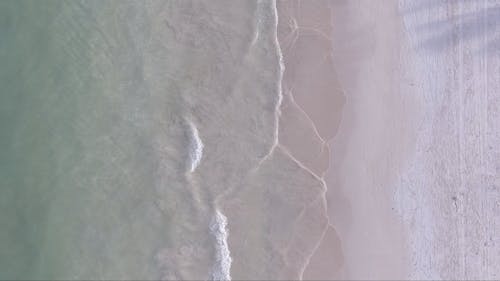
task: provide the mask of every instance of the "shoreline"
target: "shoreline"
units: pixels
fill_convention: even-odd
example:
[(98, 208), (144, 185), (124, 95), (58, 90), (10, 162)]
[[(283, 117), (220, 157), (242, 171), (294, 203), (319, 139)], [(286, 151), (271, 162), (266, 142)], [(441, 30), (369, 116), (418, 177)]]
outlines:
[[(314, 4), (306, 5), (301, 8), (298, 1), (277, 1), (278, 13), (278, 40), (282, 50), (285, 69), (282, 81), (283, 97), (283, 102), (281, 107), (280, 122), (279, 143), (307, 170), (317, 177), (327, 187), (325, 180), (325, 175), (329, 168), (330, 162), (329, 156), (330, 152), (329, 142), (335, 135), (337, 130), (330, 119), (338, 125), (340, 123), (341, 109), (345, 101), (343, 93), (338, 82), (330, 79), (335, 73), (330, 54), (331, 50), (330, 40), (327, 34), (331, 31), (329, 14), (326, 1), (309, 2)], [(330, 279), (337, 273), (329, 271), (331, 267), (328, 261), (338, 262), (339, 268), (343, 261), (335, 261), (342, 256), (335, 230), (328, 220), (322, 234), (317, 241), (311, 241), (315, 246), (300, 274), (301, 279)], [(326, 189), (320, 200), (324, 201), (325, 207), (323, 215), (327, 217)], [(338, 110), (331, 110), (331, 105), (338, 105)]]
[[(345, 4), (316, 1), (306, 4), (293, 1), (278, 1), (279, 27), (279, 37), (284, 53), (285, 70), (283, 80), (284, 96), (280, 126), (280, 141), (298, 160), (317, 174), (327, 185), (326, 193), (328, 225), (304, 271), (303, 279), (400, 279), (407, 276), (408, 249), (405, 226), (394, 207), (397, 203), (394, 199), (394, 177), (412, 153), (415, 116), (417, 109), (411, 106), (412, 101), (407, 93), (403, 98), (398, 93), (410, 90), (398, 80), (406, 74), (400, 57), (393, 54), (400, 54), (401, 40), (401, 19), (397, 13), (397, 2), (393, 1), (394, 9), (378, 9), (370, 4), (358, 5), (354, 3)], [(376, 43), (385, 46), (364, 49)], [(400, 129), (400, 134), (391, 134)]]

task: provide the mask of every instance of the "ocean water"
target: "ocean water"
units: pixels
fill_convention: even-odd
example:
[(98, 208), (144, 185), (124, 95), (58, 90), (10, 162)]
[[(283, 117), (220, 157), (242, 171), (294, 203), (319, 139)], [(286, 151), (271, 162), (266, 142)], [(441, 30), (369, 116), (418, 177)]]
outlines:
[(306, 171), (277, 142), (282, 69), (280, 49), (276, 37), (277, 12), (274, 1), (0, 1), (0, 279), (186, 279), (297, 278), (325, 227), (323, 183)]

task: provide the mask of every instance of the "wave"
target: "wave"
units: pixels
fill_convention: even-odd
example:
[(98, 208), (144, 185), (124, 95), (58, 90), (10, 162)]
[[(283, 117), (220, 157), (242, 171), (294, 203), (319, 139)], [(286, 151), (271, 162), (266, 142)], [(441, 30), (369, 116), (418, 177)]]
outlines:
[(230, 271), (232, 260), (229, 249), (227, 241), (228, 235), (228, 231), (226, 230), (227, 222), (227, 217), (220, 212), (221, 211), (216, 210), (216, 213), (211, 225), (210, 228), (216, 240), (216, 263), (214, 266), (212, 276), (212, 280), (231, 280)]
[(201, 160), (204, 146), (199, 135), (198, 129), (196, 127), (193, 122), (188, 122), (190, 129), (191, 133), (190, 150), (190, 172), (194, 172), (194, 171), (198, 166)]

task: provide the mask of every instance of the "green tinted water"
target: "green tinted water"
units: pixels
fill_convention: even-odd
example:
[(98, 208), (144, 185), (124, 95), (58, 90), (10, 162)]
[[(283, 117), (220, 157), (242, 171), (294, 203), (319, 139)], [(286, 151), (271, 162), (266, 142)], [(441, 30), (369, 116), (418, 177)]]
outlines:
[(0, 1), (0, 279), (137, 278), (157, 278), (152, 257), (158, 246), (153, 241), (165, 241), (168, 221), (150, 207), (155, 194), (154, 179), (156, 160), (153, 150), (148, 99), (149, 92), (143, 77), (143, 63), (141, 53), (141, 36), (149, 34), (143, 7), (122, 2), (30, 1)]
[[(14, 1), (0, 1), (0, 279), (86, 279), (119, 280), (172, 279), (199, 280), (219, 276), (278, 278), (283, 270), (283, 253), (302, 251), (304, 243), (293, 243), (291, 233), (301, 230), (298, 226), (300, 211), (322, 192), (321, 182), (303, 170), (275, 144), (281, 77), (280, 54), (276, 39), (276, 17), (274, 1)], [(320, 220), (305, 226), (319, 233), (325, 228)], [(195, 170), (191, 171), (193, 160), (200, 160)], [(196, 151), (202, 142), (204, 151)], [(310, 212), (321, 212), (325, 209), (317, 208)], [(307, 248), (312, 250), (314, 238)]]

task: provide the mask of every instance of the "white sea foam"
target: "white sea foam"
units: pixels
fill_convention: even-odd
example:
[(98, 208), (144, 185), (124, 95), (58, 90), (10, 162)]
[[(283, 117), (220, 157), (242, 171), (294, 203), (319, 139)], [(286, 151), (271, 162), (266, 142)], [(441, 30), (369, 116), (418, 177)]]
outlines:
[(214, 218), (210, 227), (211, 230), (216, 240), (216, 262), (213, 269), (212, 276), (212, 280), (231, 280), (230, 271), (232, 260), (229, 249), (227, 241), (228, 237), (228, 233), (226, 229), (227, 223), (227, 217), (219, 211), (217, 210)]
[(199, 135), (198, 129), (196, 127), (193, 122), (188, 122), (189, 124), (190, 129), (191, 133), (190, 148), (190, 172), (194, 172), (201, 160), (204, 146)]
[(274, 134), (275, 141), (275, 145), (279, 144), (278, 143), (279, 121), (281, 112), (280, 110), (283, 98), (283, 94), (282, 83), (285, 67), (283, 55), (280, 44), (278, 38), (278, 16), (277, 3), (275, 0), (273, 4), (274, 9), (275, 23), (275, 32), (274, 36), (276, 49), (279, 59), (279, 63), (280, 71), (279, 78), (277, 82), (278, 100), (275, 109), (275, 123), (276, 128)]
[[(282, 82), (285, 69), (284, 59), (283, 55), (278, 38), (278, 15), (277, 2), (273, 1), (272, 3), (274, 19), (274, 33), (273, 35), (275, 43), (276, 52), (278, 56), (279, 68), (279, 74), (278, 78), (276, 82), (277, 96), (277, 101), (275, 105), (274, 112), (274, 138), (273, 143), (269, 151), (266, 155), (262, 157), (257, 166), (260, 166), (272, 154), (274, 150), (279, 144), (279, 121), (281, 113), (281, 106), (283, 101), (283, 97)], [(260, 0), (259, 3), (263, 3)]]

